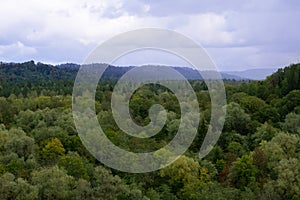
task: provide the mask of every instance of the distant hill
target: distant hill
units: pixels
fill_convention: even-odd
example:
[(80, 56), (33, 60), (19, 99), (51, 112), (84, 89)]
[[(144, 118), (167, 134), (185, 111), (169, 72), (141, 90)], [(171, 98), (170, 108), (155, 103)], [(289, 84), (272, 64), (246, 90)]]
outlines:
[[(202, 76), (200, 75), (198, 71), (192, 68), (182, 67), (174, 67), (177, 71), (181, 73), (184, 77), (190, 80), (203, 80)], [(228, 73), (220, 72), (220, 74), (223, 79), (230, 80), (247, 80), (247, 78), (239, 77), (241, 76), (233, 75)], [(204, 75), (206, 76), (204, 77), (214, 77), (215, 72), (213, 71), (202, 71), (201, 74)]]
[(278, 69), (274, 68), (264, 68), (262, 69), (252, 69), (241, 71), (226, 71), (222, 73), (224, 73), (235, 76), (240, 77), (245, 79), (256, 80), (263, 80), (268, 76), (274, 73)]
[[(202, 71), (201, 74), (198, 71), (192, 68), (184, 67), (172, 67), (186, 78), (186, 79), (191, 80), (203, 80), (203, 78), (201, 75), (205, 75), (205, 77), (214, 77), (215, 72), (211, 71)], [(113, 66), (109, 66), (106, 70), (103, 76), (104, 79), (118, 79), (124, 74), (133, 68), (135, 67), (133, 66), (123, 67)], [(220, 72), (220, 74), (223, 79), (230, 80), (248, 80), (248, 78), (245, 78), (237, 75), (233, 75), (228, 73), (222, 72)], [(80, 65), (73, 64), (69, 63), (66, 64), (58, 65), (58, 67), (63, 68), (70, 68), (75, 69), (80, 67)], [(157, 73), (161, 72), (159, 70), (158, 69)], [(159, 66), (157, 66), (158, 68), (159, 69)]]
[[(28, 62), (20, 63), (4, 63), (0, 62), (0, 80), (8, 80), (12, 81), (17, 79), (18, 80), (28, 81), (32, 82), (41, 80), (64, 80), (68, 79), (73, 81), (75, 78), (80, 65), (72, 63), (67, 63), (55, 66), (47, 64), (39, 63), (35, 63), (33, 60)], [(220, 72), (223, 79), (230, 80), (262, 80), (276, 71), (276, 69), (252, 69), (254, 70), (236, 71)], [(105, 80), (114, 79), (118, 79), (124, 74), (134, 67), (133, 66), (125, 67), (109, 66), (106, 70), (102, 78)], [(198, 71), (192, 68), (184, 67), (175, 67), (173, 68), (183, 75), (186, 79), (191, 80), (203, 80), (203, 78)], [(203, 71), (200, 73), (206, 77), (214, 77), (215, 72), (211, 71)]]
[[(33, 61), (21, 63), (6, 63), (0, 62), (0, 96), (8, 96), (12, 93), (17, 94), (27, 94), (31, 91), (57, 91), (58, 94), (71, 94), (75, 78), (80, 67), (80, 65), (69, 63), (54, 66), (49, 64), (37, 63)], [(272, 93), (281, 96), (285, 95), (292, 90), (300, 88), (300, 73), (299, 64), (295, 64), (283, 69), (278, 69), (276, 73), (270, 74), (276, 69), (264, 69), (248, 70), (237, 72), (222, 72), (220, 73), (224, 80), (247, 80), (251, 79), (258, 80), (263, 79), (265, 80), (251, 89), (256, 88), (261, 91), (265, 91), (263, 96), (268, 96), (268, 93)], [(133, 68), (133, 66), (124, 67), (109, 66), (104, 73), (101, 80), (106, 81), (119, 79), (124, 74)], [(197, 70), (185, 67), (175, 67), (173, 68), (183, 75), (186, 79), (193, 80), (204, 80)], [(203, 71), (200, 73), (206, 77), (214, 77), (215, 72), (211, 71)], [(166, 71), (162, 70), (158, 67), (155, 73), (166, 73)]]
[(28, 81), (32, 83), (35, 82), (42, 81), (40, 80), (47, 81), (53, 81), (66, 80), (66, 79), (70, 80), (74, 79), (77, 73), (79, 67), (78, 65), (78, 68), (74, 67), (60, 66), (60, 67), (47, 64), (40, 63), (36, 63), (33, 61), (28, 61), (30, 62), (18, 63), (0, 63), (0, 79), (2, 82), (5, 81)]

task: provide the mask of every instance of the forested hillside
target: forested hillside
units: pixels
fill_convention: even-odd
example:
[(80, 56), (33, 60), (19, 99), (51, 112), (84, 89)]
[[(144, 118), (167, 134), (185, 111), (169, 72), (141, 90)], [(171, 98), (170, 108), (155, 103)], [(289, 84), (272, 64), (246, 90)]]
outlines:
[[(170, 200), (183, 199), (212, 199), (221, 200), (231, 199), (244, 200), (255, 199), (300, 199), (300, 64), (295, 64), (279, 70), (264, 81), (225, 81), (227, 100), (225, 124), (220, 139), (208, 156), (201, 160), (197, 156), (207, 130), (210, 119), (210, 98), (205, 83), (199, 79), (189, 81), (197, 94), (201, 116), (197, 135), (193, 143), (186, 153), (168, 167), (150, 173), (138, 174), (125, 173), (108, 168), (93, 158), (82, 144), (73, 122), (71, 106), (73, 85), (78, 69), (77, 65), (52, 66), (32, 61), (20, 64), (0, 63), (0, 199), (154, 199)], [(170, 90), (155, 84), (149, 84), (139, 88), (131, 98), (130, 109), (136, 123), (144, 125), (149, 124), (148, 109), (154, 104), (159, 103), (167, 109), (167, 121), (160, 133), (146, 141), (139, 138), (126, 136), (116, 125), (112, 116), (110, 105), (111, 94), (116, 80), (122, 74), (108, 76), (105, 80), (100, 82), (96, 95), (95, 105), (99, 122), (109, 138), (120, 147), (137, 152), (152, 151), (166, 145), (175, 135), (180, 123), (180, 113), (178, 101)]]
[[(33, 60), (28, 62), (20, 63), (6, 63), (0, 62), (0, 95), (7, 97), (11, 94), (19, 94), (25, 96), (33, 91), (39, 93), (47, 94), (54, 91), (58, 94), (62, 95), (71, 94), (74, 81), (80, 65), (70, 63), (53, 66), (55, 65), (39, 63), (41, 62), (35, 63)], [(124, 74), (133, 68), (133, 66), (123, 67), (118, 67), (109, 65), (100, 81), (107, 81), (114, 82), (120, 78)], [(194, 69), (185, 67), (174, 67), (174, 69), (183, 75), (187, 80), (202, 80), (202, 76)], [(244, 80), (240, 77), (231, 75), (222, 72), (221, 75), (225, 80)], [(208, 71), (201, 73), (206, 73), (207, 77), (212, 76), (213, 72)]]

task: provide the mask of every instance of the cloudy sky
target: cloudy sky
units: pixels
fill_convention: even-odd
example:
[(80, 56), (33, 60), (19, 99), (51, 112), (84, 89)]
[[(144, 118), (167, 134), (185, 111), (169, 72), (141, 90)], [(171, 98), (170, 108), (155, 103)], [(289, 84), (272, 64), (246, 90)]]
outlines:
[[(55, 64), (69, 62), (82, 63), (88, 54), (100, 44), (111, 37), (125, 31), (148, 27), (164, 28), (177, 31), (193, 39), (205, 48), (220, 70), (239, 70), (255, 68), (272, 68), (281, 67), (300, 61), (300, 0), (252, 0), (248, 1), (232, 0), (169, 0), (160, 1), (140, 0), (45, 0), (0, 0), (0, 61), (9, 62), (19, 62), (32, 60)], [(125, 61), (130, 65), (141, 64), (140, 56), (133, 56)], [(169, 64), (162, 57), (161, 63)]]

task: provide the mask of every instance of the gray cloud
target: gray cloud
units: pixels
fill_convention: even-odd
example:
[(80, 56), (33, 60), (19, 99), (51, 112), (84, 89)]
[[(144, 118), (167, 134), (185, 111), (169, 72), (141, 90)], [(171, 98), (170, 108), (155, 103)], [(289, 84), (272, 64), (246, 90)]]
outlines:
[[(153, 1), (147, 0), (134, 0), (130, 1), (120, 0), (85, 0), (62, 1), (58, 0), (37, 2), (32, 0), (25, 1), (17, 0), (11, 0), (1, 4), (0, 11), (0, 61), (18, 61), (35, 59), (39, 61), (52, 62), (81, 62), (98, 44), (115, 35), (122, 32), (145, 27), (154, 27), (171, 29), (187, 35), (205, 47), (221, 70), (233, 70), (245, 68), (276, 67), (299, 61), (300, 53), (300, 30), (297, 24), (300, 20), (300, 2), (296, 0), (269, 0), (263, 1), (255, 0), (242, 2), (237, 0), (216, 0), (212, 1), (178, 0)], [(162, 55), (153, 60), (162, 59), (161, 63), (167, 63), (168, 59), (164, 60)], [(138, 62), (128, 59), (128, 65)], [(140, 63), (144, 63), (139, 57)]]

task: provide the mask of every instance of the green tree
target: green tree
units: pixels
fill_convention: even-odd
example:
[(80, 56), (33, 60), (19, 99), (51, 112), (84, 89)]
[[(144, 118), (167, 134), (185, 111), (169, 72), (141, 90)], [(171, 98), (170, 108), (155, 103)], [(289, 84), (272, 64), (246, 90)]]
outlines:
[(249, 115), (245, 113), (245, 111), (236, 103), (229, 103), (226, 107), (226, 113), (227, 111), (224, 127), (224, 131), (229, 131), (227, 132), (234, 131), (234, 130), (243, 135), (247, 135), (249, 132), (250, 131), (251, 119)]
[(32, 174), (32, 184), (39, 188), (39, 199), (74, 199), (75, 195), (74, 194), (74, 189), (76, 185), (75, 182), (74, 178), (68, 175), (67, 175), (65, 171), (60, 169), (56, 166), (52, 166), (54, 167), (46, 168), (42, 169), (38, 171), (34, 171)]
[(269, 197), (278, 197), (276, 199), (297, 199), (298, 196), (299, 198), (300, 192), (300, 170), (299, 165), (300, 163), (298, 159), (294, 158), (290, 158), (288, 159), (282, 159), (277, 165), (274, 169), (276, 171), (277, 177), (276, 179), (271, 180), (264, 185), (264, 189), (263, 192), (264, 194), (268, 194)]
[(282, 122), (282, 127), (284, 131), (286, 131), (290, 133), (297, 134), (300, 136), (300, 114), (293, 113), (289, 113), (285, 118), (285, 120), (283, 124)]
[(123, 183), (120, 177), (111, 175), (111, 172), (103, 167), (99, 166), (95, 168), (94, 175), (92, 179), (91, 184), (93, 189), (92, 191), (92, 195), (93, 199), (108, 199), (106, 200), (115, 199), (143, 199), (143, 197), (142, 193), (139, 189), (135, 187), (131, 188)]
[(54, 138), (45, 145), (42, 150), (41, 153), (42, 158), (46, 160), (49, 163), (55, 163), (60, 157), (64, 155), (65, 151), (65, 150), (62, 144), (58, 138)]
[(26, 136), (26, 133), (19, 129), (12, 129), (9, 131), (10, 139), (5, 143), (4, 147), (7, 152), (12, 152), (16, 153), (19, 157), (23, 157), (26, 160), (30, 155), (34, 153), (34, 139), (30, 137)]
[(35, 200), (33, 199), (38, 199), (38, 188), (35, 186), (30, 185), (27, 181), (21, 178), (16, 179), (14, 175), (9, 173), (6, 173), (0, 177), (0, 199), (8, 199), (25, 200), (30, 199)]
[(82, 179), (78, 179), (76, 183), (76, 187), (74, 193), (74, 199), (79, 200), (92, 199), (92, 190), (90, 182), (89, 182), (86, 180)]
[(299, 137), (296, 136), (298, 135), (292, 135), (280, 132), (278, 135), (274, 137), (271, 141), (267, 142), (262, 142), (262, 149), (266, 157), (267, 161), (267, 166), (270, 178), (275, 180), (277, 176), (278, 177), (277, 171), (275, 169), (278, 165), (279, 162), (284, 159), (294, 158), (298, 155), (299, 151)]
[(255, 183), (255, 178), (257, 171), (253, 163), (253, 159), (249, 156), (247, 155), (243, 155), (241, 158), (234, 163), (232, 170), (229, 175), (231, 183), (232, 184), (236, 187), (242, 189), (254, 183)]
[(76, 153), (69, 153), (68, 155), (61, 157), (58, 163), (58, 166), (64, 168), (67, 172), (67, 174), (72, 176), (76, 178), (77, 179), (81, 178), (85, 179), (89, 179), (88, 172), (88, 167), (83, 161), (81, 157)]
[(261, 126), (257, 128), (257, 130), (251, 137), (253, 141), (253, 143), (252, 147), (257, 147), (263, 140), (265, 141), (269, 141), (275, 136), (278, 134), (279, 130), (275, 128), (271, 125), (269, 123), (265, 122), (265, 123), (261, 125)]
[(180, 158), (170, 165), (168, 167), (164, 168), (159, 172), (161, 177), (166, 177), (173, 190), (176, 191), (178, 196), (184, 199), (198, 199), (196, 191), (203, 186), (211, 181), (211, 176), (206, 168), (200, 167), (199, 163), (195, 162), (192, 158), (189, 158), (185, 156), (181, 156)]
[(241, 144), (237, 142), (234, 141), (232, 142), (228, 145), (227, 149), (229, 153), (233, 153), (234, 154), (238, 157), (242, 156), (244, 154), (244, 150)]
[(252, 114), (255, 113), (261, 109), (264, 109), (266, 107), (266, 103), (261, 99), (257, 97), (253, 96), (247, 96), (243, 98), (242, 98), (240, 102), (241, 107), (245, 110), (245, 112)]

